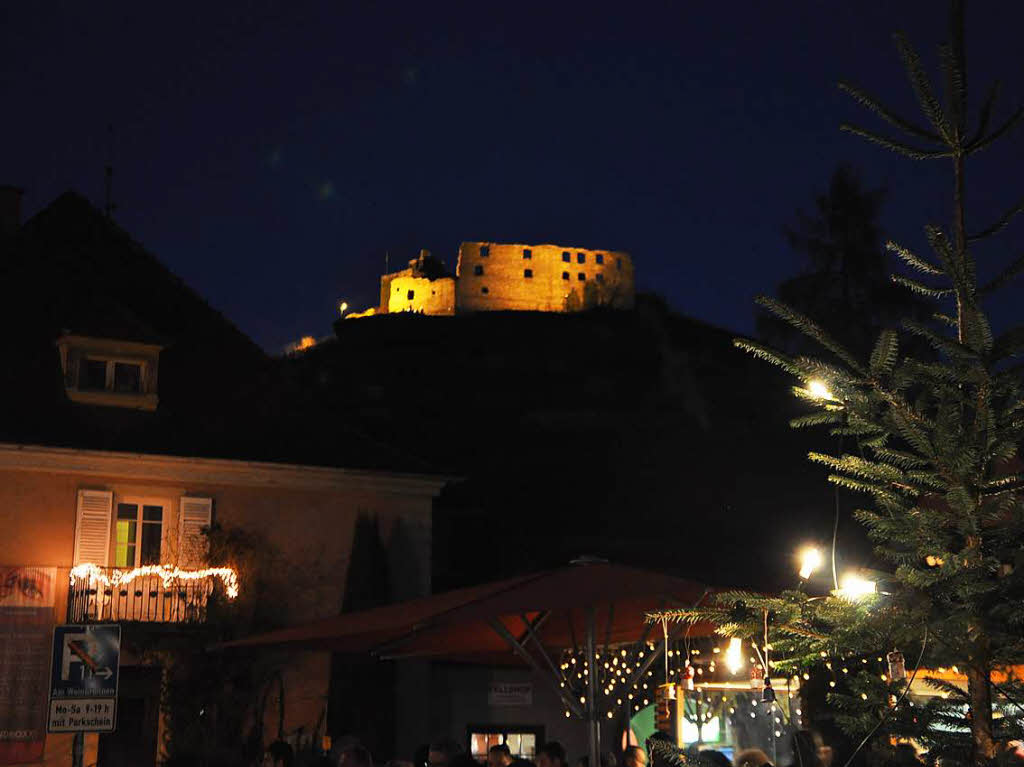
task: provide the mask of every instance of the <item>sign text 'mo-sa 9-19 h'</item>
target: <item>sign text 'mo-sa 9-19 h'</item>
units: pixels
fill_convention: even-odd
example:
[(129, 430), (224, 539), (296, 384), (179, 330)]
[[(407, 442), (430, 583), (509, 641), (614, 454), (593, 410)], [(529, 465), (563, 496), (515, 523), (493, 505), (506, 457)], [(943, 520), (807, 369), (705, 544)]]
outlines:
[(117, 623), (92, 625), (64, 625), (55, 627), (53, 643), (49, 700), (48, 732), (111, 732), (115, 729), (119, 663), (120, 627)]

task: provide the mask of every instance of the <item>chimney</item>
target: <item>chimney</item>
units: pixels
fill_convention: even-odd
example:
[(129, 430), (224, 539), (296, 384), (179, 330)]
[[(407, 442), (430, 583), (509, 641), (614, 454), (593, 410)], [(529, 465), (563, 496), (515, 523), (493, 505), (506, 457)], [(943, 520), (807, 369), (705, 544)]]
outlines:
[(0, 185), (0, 237), (8, 237), (17, 233), (21, 225), (21, 203), (24, 190), (10, 185)]

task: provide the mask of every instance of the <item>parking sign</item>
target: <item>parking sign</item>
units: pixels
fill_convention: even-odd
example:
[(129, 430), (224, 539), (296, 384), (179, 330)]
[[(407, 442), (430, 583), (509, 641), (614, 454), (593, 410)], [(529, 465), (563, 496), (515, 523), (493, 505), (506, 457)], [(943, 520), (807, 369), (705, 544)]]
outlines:
[(94, 625), (69, 625), (57, 626), (54, 631), (49, 700), (48, 732), (112, 732), (115, 728), (119, 664), (120, 628), (119, 624), (98, 624)]

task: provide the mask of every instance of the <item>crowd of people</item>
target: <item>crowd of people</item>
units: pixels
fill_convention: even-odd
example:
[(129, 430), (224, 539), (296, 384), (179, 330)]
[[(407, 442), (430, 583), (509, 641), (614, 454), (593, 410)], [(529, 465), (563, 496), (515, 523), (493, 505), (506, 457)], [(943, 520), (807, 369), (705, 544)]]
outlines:
[[(763, 750), (752, 748), (739, 750), (732, 760), (720, 751), (696, 748), (678, 749), (667, 735), (658, 732), (648, 741), (646, 749), (636, 746), (627, 747), (619, 756), (609, 750), (601, 754), (599, 767), (679, 767), (684, 764), (699, 767), (777, 767)], [(506, 743), (491, 746), (486, 758), (486, 767), (591, 767), (589, 756), (583, 756), (572, 762), (563, 745), (556, 741), (548, 741), (537, 750), (535, 762), (512, 754)], [(383, 767), (483, 767), (480, 763), (457, 742), (449, 738), (440, 738), (427, 745), (422, 746), (410, 761), (389, 760)], [(833, 753), (817, 733), (801, 730), (792, 735), (790, 764), (780, 767), (831, 767)], [(336, 744), (329, 754), (320, 757), (316, 767), (375, 767), (374, 759), (367, 749), (354, 740), (346, 740)], [(262, 767), (300, 767), (290, 745), (281, 740), (269, 745), (264, 757)], [(898, 767), (912, 767), (909, 763)]]

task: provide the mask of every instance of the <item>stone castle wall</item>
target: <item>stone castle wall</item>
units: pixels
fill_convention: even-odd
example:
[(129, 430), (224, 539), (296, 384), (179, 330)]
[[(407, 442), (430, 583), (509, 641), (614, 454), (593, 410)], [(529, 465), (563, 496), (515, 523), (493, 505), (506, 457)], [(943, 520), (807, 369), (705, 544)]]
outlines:
[(451, 315), (455, 314), (456, 298), (456, 282), (454, 278), (446, 277), (431, 279), (404, 273), (388, 275), (386, 281), (382, 278), (382, 307), (384, 312), (393, 313), (410, 311), (430, 315)]
[(634, 272), (631, 258), (626, 252), (563, 247), (556, 245), (503, 244), (483, 242), (463, 242), (460, 247), (456, 274), (455, 293), (457, 311), (515, 310), (557, 312), (576, 311), (601, 305), (617, 308), (632, 308), (635, 294)]

